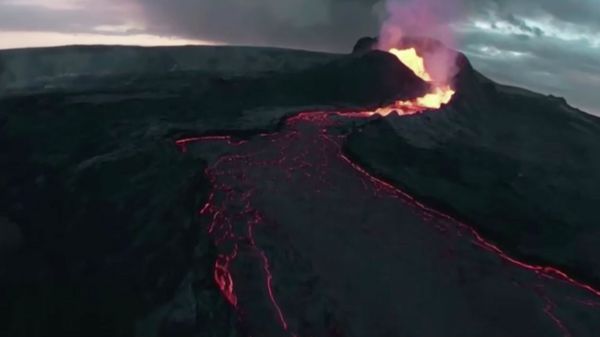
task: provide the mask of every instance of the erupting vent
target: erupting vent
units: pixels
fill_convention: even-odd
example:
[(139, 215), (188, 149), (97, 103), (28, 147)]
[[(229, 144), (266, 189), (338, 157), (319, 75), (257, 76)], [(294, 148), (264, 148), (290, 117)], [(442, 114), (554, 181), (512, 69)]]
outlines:
[(455, 92), (448, 84), (438, 83), (433, 82), (432, 77), (425, 67), (425, 62), (423, 58), (419, 56), (414, 48), (400, 49), (393, 48), (388, 51), (398, 58), (404, 64), (409, 68), (419, 77), (425, 81), (431, 83), (431, 91), (422, 97), (413, 100), (403, 101), (397, 101), (390, 105), (378, 109), (368, 114), (374, 115), (377, 114), (386, 116), (394, 112), (400, 115), (409, 115), (424, 111), (428, 109), (439, 109), (443, 104), (447, 104), (452, 98)]

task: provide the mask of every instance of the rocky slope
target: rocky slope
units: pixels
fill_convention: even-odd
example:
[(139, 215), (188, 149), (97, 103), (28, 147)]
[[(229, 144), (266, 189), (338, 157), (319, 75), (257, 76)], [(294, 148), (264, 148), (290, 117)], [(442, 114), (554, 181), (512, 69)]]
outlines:
[(600, 119), (569, 106), (564, 99), (535, 93), (522, 89), (497, 84), (478, 73), (466, 62), (462, 70), (455, 78), (457, 93), (451, 104), (438, 111), (400, 118), (389, 118), (375, 121), (350, 136), (346, 149), (352, 156), (380, 176), (401, 186), (427, 203), (452, 214), (475, 226), (493, 240), (517, 255), (542, 264), (559, 265), (589, 282), (600, 284), (600, 230), (596, 208), (600, 201), (600, 123)]

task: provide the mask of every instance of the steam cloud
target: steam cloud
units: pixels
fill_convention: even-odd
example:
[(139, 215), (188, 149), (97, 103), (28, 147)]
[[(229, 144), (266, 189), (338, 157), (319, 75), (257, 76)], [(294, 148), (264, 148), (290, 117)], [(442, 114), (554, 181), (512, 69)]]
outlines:
[(424, 58), (426, 67), (434, 82), (446, 85), (457, 70), (455, 59), (457, 55), (455, 51), (456, 45), (452, 30), (449, 26), (451, 22), (457, 20), (464, 11), (459, 0), (387, 0), (386, 5), (387, 16), (380, 31), (379, 48), (383, 50), (394, 48), (403, 47), (405, 38), (417, 37), (428, 38), (434, 38), (444, 43), (449, 48), (436, 48), (429, 50), (419, 50)]

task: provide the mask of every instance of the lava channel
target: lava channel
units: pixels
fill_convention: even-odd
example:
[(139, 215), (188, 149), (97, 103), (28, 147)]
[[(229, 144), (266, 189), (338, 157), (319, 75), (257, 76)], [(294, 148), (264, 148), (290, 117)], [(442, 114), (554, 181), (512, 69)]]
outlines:
[(512, 257), (483, 237), (473, 228), (424, 205), (396, 187), (373, 176), (343, 154), (342, 148), (347, 128), (360, 115), (320, 112), (304, 112), (287, 119), (281, 131), (261, 135), (242, 141), (225, 136), (184, 139), (177, 142), (181, 150), (204, 158), (213, 156), (205, 173), (212, 185), (212, 193), (199, 212), (219, 253), (214, 270), (214, 279), (225, 297), (236, 310), (243, 325), (251, 336), (524, 336), (587, 336), (600, 329), (599, 291), (555, 268), (535, 265)]

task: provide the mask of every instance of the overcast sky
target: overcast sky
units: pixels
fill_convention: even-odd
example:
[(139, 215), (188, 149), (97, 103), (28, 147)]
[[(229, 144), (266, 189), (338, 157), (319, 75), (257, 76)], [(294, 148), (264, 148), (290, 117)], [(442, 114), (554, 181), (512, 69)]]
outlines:
[(423, 21), (433, 28), (424, 33), (435, 35), (467, 54), (478, 69), (490, 77), (500, 82), (522, 86), (539, 92), (566, 97), (571, 104), (592, 113), (600, 115), (600, 6), (600, 0), (0, 0), (0, 48), (92, 43), (156, 45), (200, 43), (215, 43), (277, 46), (340, 52), (348, 52), (359, 37), (378, 34), (382, 23), (387, 16), (389, 4), (409, 9), (401, 17), (402, 24), (417, 23), (417, 31), (423, 33)]

